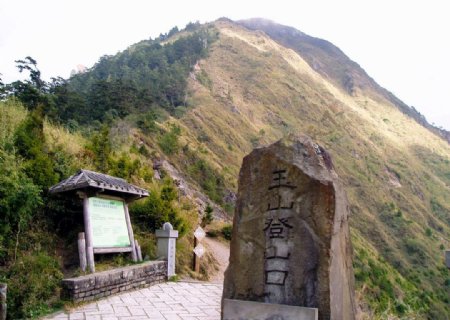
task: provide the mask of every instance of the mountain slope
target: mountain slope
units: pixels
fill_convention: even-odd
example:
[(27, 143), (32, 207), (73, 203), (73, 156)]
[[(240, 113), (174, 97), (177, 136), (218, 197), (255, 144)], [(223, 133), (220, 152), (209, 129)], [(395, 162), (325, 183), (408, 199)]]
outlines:
[[(442, 314), (450, 314), (446, 303), (450, 288), (444, 284), (449, 274), (443, 267), (441, 245), (448, 246), (450, 216), (450, 149), (447, 143), (399, 110), (397, 105), (379, 96), (374, 85), (370, 87), (361, 86), (350, 92), (312, 68), (305, 58), (294, 51), (281, 45), (261, 32), (254, 32), (231, 22), (220, 21), (215, 24), (220, 33), (219, 40), (212, 46), (208, 58), (199, 63), (189, 84), (191, 105), (196, 106), (179, 120), (190, 136), (207, 136), (206, 143), (194, 138), (189, 145), (207, 148), (211, 160), (230, 181), (235, 181), (242, 157), (255, 146), (270, 143), (290, 132), (302, 132), (310, 135), (330, 150), (339, 173), (346, 185), (353, 215), (351, 220), (356, 247), (356, 270), (361, 290), (372, 311), (381, 312), (387, 310), (400, 316), (404, 315), (403, 305), (414, 314), (426, 313), (431, 305)], [(391, 275), (376, 277), (371, 273), (379, 269)], [(431, 303), (415, 303), (415, 298), (424, 301), (430, 299)], [(377, 256), (378, 260), (363, 258), (370, 255)]]
[[(229, 20), (222, 19), (211, 24), (197, 27), (214, 34), (214, 41), (207, 42), (207, 52), (185, 65), (190, 70), (185, 86), (176, 91), (177, 105), (152, 92), (151, 106), (139, 99), (139, 108), (122, 114), (124, 121), (140, 128), (133, 137), (151, 151), (148, 156), (166, 158), (215, 201), (224, 206), (231, 207), (242, 158), (255, 147), (271, 143), (289, 133), (306, 133), (331, 152), (337, 171), (346, 186), (352, 215), (351, 224), (355, 253), (354, 261), (360, 307), (367, 318), (445, 319), (449, 318), (450, 274), (443, 264), (442, 248), (449, 247), (450, 228), (450, 145), (419, 119), (419, 115), (377, 84), (355, 63), (329, 42), (312, 38), (294, 29), (258, 20), (235, 23)], [(133, 46), (107, 61), (112, 64), (100, 70), (95, 68), (82, 77), (111, 83), (121, 79), (121, 73), (106, 70), (125, 70), (133, 76), (133, 64), (122, 65), (120, 57), (128, 56), (131, 62), (137, 47)], [(163, 117), (152, 117), (149, 125), (142, 125), (148, 111), (157, 110), (154, 104), (163, 101), (166, 112)], [(158, 50), (186, 36), (182, 31), (158, 44)], [(154, 60), (143, 51), (139, 61), (150, 66)], [(153, 92), (154, 88), (138, 85), (139, 90)], [(135, 71), (143, 77), (142, 70)], [(89, 93), (89, 86), (82, 90)]]
[(422, 115), (415, 109), (408, 106), (389, 91), (382, 87), (377, 83), (356, 63), (350, 59), (337, 47), (325, 40), (309, 36), (291, 27), (281, 25), (265, 19), (254, 18), (237, 22), (248, 29), (262, 31), (274, 40), (284, 46), (292, 49), (302, 56), (314, 70), (331, 81), (349, 94), (353, 94), (358, 90), (363, 91), (365, 95), (369, 94), (376, 99), (385, 99), (398, 107), (400, 111), (408, 115), (427, 128), (436, 134), (444, 138), (450, 143), (450, 132), (430, 125), (423, 115)]

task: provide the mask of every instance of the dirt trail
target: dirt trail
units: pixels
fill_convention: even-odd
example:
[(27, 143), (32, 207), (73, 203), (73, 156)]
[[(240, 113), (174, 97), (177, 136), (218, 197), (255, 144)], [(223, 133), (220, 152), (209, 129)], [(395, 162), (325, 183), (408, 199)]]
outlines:
[(212, 253), (219, 265), (219, 271), (211, 276), (210, 281), (211, 282), (219, 283), (223, 283), (224, 277), (224, 273), (228, 265), (229, 261), (229, 254), (230, 252), (229, 243), (212, 238), (206, 237), (202, 242), (206, 247), (208, 251)]

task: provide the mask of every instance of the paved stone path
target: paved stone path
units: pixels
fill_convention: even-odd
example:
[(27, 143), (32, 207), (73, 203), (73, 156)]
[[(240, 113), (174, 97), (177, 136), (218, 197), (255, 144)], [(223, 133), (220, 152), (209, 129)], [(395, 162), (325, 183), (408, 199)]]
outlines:
[(109, 297), (80, 307), (70, 311), (69, 314), (62, 312), (53, 315), (42, 320), (114, 320), (129, 319), (176, 320), (220, 320), (220, 306), (223, 284), (195, 282), (168, 282), (165, 283), (134, 291), (124, 293)]

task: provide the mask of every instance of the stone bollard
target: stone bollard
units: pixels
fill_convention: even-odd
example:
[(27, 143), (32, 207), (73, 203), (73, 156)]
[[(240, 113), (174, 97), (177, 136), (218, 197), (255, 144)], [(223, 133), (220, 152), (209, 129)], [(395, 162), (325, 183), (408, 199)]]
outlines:
[(445, 255), (445, 260), (447, 268), (449, 268), (450, 270), (450, 250), (446, 250)]
[(168, 222), (163, 224), (163, 229), (156, 230), (155, 235), (157, 239), (157, 253), (158, 257), (167, 260), (167, 274), (168, 278), (175, 275), (175, 262), (176, 244), (176, 240), (178, 237), (178, 230), (173, 230), (173, 226)]
[(7, 296), (7, 284), (1, 283), (0, 284), (0, 320), (6, 320), (7, 312), (7, 306), (6, 302)]

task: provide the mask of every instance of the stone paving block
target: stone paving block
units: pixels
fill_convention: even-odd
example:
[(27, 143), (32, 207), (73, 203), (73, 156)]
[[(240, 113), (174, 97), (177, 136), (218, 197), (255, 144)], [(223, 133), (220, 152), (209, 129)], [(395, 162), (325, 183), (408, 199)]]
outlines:
[(131, 314), (131, 315), (136, 316), (144, 316), (146, 315), (145, 311), (141, 308), (137, 307), (130, 307), (128, 308)]
[(165, 302), (161, 301), (155, 301), (151, 300), (151, 304), (156, 308), (165, 308), (169, 307)]
[(98, 311), (104, 313), (104, 312), (107, 313), (113, 313), (114, 311), (114, 310), (111, 304), (98, 304)]
[(71, 313), (69, 317), (70, 320), (85, 320), (85, 317), (83, 312), (74, 312), (76, 313)]
[(186, 306), (185, 309), (190, 313), (197, 313), (201, 312), (201, 309), (195, 306)]
[(113, 304), (114, 314), (114, 315), (119, 316), (129, 316), (131, 315), (127, 307), (125, 306), (114, 306)]

